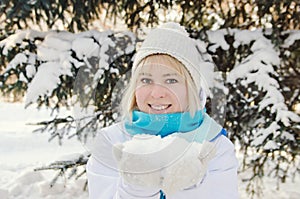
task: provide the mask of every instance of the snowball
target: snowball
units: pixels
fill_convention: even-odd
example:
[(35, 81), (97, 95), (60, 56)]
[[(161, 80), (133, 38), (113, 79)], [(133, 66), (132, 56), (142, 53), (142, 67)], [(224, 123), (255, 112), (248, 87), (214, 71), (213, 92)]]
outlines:
[(189, 187), (199, 182), (203, 177), (206, 172), (208, 162), (215, 156), (215, 147), (212, 143), (206, 142), (203, 144), (196, 142), (189, 142), (183, 138), (171, 135), (164, 137), (142, 134), (134, 135), (132, 139), (126, 142), (114, 145), (113, 153), (118, 163), (121, 174), (126, 182), (131, 184), (153, 188), (159, 188), (169, 195)]

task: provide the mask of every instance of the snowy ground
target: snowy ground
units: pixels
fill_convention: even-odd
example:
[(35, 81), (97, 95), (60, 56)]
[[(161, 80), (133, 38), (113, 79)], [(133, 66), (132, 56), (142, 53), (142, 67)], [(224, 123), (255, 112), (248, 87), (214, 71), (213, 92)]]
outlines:
[[(63, 145), (59, 146), (56, 141), (48, 142), (49, 134), (31, 133), (36, 127), (26, 125), (26, 123), (38, 121), (49, 118), (48, 111), (44, 110), (38, 111), (32, 106), (25, 110), (23, 104), (19, 103), (12, 104), (0, 102), (0, 199), (38, 199), (42, 198), (49, 199), (81, 199), (88, 198), (87, 192), (82, 190), (85, 179), (65, 181), (59, 180), (52, 189), (49, 185), (55, 173), (51, 171), (44, 171), (34, 172), (32, 169), (45, 165), (70, 154), (85, 152), (86, 150), (81, 143), (75, 140), (65, 140)], [(281, 190), (276, 190), (276, 182), (272, 179), (266, 178), (263, 190), (265, 191), (263, 199), (300, 199), (300, 181), (298, 178), (295, 183), (289, 181), (281, 186)], [(240, 182), (239, 191), (242, 199), (251, 198), (245, 194), (245, 189), (246, 185)]]

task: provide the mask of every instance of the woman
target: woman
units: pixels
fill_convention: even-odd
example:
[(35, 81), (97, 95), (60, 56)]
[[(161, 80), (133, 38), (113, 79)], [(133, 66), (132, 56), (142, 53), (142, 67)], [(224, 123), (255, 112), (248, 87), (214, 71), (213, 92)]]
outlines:
[[(91, 199), (98, 199), (124, 198), (128, 199), (141, 198), (159, 199), (164, 198), (181, 199), (190, 198), (233, 199), (238, 198), (237, 183), (237, 169), (238, 165), (234, 150), (234, 146), (226, 136), (226, 131), (205, 113), (205, 103), (206, 95), (209, 91), (207, 80), (210, 76), (207, 69), (212, 63), (205, 62), (201, 51), (194, 40), (190, 38), (184, 28), (175, 23), (167, 23), (150, 32), (137, 53), (133, 65), (132, 78), (122, 100), (122, 109), (124, 117), (124, 121), (103, 129), (99, 132), (90, 149), (92, 154), (87, 165), (87, 170), (89, 193)], [(141, 152), (133, 153), (134, 150), (146, 151), (158, 143), (156, 152), (145, 155)], [(129, 146), (136, 146), (129, 155), (124, 153), (128, 151)], [(161, 147), (163, 142), (168, 143), (166, 147)]]

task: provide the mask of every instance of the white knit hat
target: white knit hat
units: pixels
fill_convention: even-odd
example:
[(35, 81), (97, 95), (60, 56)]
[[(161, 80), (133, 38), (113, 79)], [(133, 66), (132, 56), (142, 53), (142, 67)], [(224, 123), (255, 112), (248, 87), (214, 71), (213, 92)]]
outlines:
[(175, 58), (183, 64), (189, 72), (199, 92), (200, 98), (205, 105), (206, 94), (210, 95), (209, 86), (210, 84), (212, 87), (213, 79), (214, 65), (210, 58), (205, 55), (206, 52), (205, 47), (201, 46), (201, 42), (191, 38), (185, 29), (177, 23), (172, 22), (168, 22), (150, 31), (146, 38), (137, 52), (134, 59), (132, 71), (134, 74), (136, 68), (143, 59), (148, 56), (154, 54), (167, 54)]

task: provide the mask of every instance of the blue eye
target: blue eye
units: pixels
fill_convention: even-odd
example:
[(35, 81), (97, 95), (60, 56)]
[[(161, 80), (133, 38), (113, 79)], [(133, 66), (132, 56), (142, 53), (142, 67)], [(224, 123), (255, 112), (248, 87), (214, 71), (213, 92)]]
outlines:
[(174, 79), (168, 79), (167, 78), (166, 83), (171, 84), (179, 83), (178, 82), (178, 80)]
[(151, 84), (152, 82), (152, 80), (148, 78), (142, 78), (140, 81), (144, 84)]

